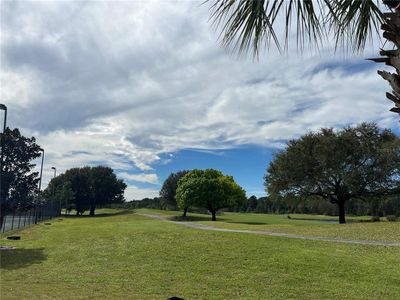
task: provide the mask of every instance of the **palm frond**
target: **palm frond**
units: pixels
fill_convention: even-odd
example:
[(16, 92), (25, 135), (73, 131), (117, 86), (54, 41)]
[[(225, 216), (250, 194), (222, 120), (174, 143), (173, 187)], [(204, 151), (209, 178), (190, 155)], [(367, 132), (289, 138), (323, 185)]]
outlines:
[(379, 1), (367, 0), (339, 0), (335, 1), (332, 1), (331, 10), (328, 17), (330, 29), (335, 36), (336, 42), (336, 46), (345, 46), (355, 52), (357, 52), (364, 49), (366, 41), (372, 38), (374, 32), (379, 33), (379, 28), (383, 21), (383, 14), (378, 2)]
[(277, 36), (275, 27), (279, 16), (284, 16), (284, 48), (287, 49), (292, 32), (292, 20), (296, 21), (295, 32), (297, 39), (297, 45), (300, 49), (307, 43), (318, 47), (324, 37), (327, 37), (329, 33), (334, 33), (336, 40), (336, 45), (345, 44), (355, 51), (364, 49), (366, 40), (371, 37), (374, 31), (379, 31), (379, 26), (382, 21), (382, 13), (377, 2), (373, 0), (206, 0), (205, 2), (213, 2), (210, 8), (210, 18), (215, 28), (221, 31), (220, 37), (223, 46), (241, 54), (251, 52), (256, 58), (263, 46), (269, 47), (272, 41), (281, 52), (280, 41)]

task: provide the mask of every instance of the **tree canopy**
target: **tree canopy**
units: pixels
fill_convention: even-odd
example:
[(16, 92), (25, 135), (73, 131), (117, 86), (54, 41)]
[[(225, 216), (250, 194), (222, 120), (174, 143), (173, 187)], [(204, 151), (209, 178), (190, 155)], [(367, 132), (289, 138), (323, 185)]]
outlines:
[(356, 127), (348, 127), (338, 131), (331, 129), (322, 129), (318, 132), (312, 132), (289, 142), (287, 148), (276, 155), (268, 168), (265, 178), (265, 185), (269, 194), (274, 197), (318, 196), (338, 205), (340, 223), (345, 223), (345, 203), (352, 198), (361, 198), (391, 194), (400, 193), (400, 140), (389, 130), (380, 131), (376, 124), (364, 123)]
[(184, 170), (175, 173), (171, 173), (164, 182), (160, 191), (161, 205), (164, 208), (176, 209), (178, 206), (175, 198), (176, 194), (176, 190), (178, 185), (178, 181), (185, 175), (190, 171)]
[(216, 212), (220, 209), (234, 206), (240, 204), (245, 203), (247, 200), (245, 192), (234, 180), (232, 176), (225, 176), (222, 172), (213, 169), (199, 170), (196, 169), (191, 171), (179, 180), (176, 195), (176, 199), (178, 204), (181, 209), (192, 206), (199, 207), (203, 207), (207, 209), (211, 212), (213, 221), (216, 221)]
[(6, 128), (5, 132), (0, 134), (3, 142), (2, 154), (3, 160), (1, 167), (1, 174), (2, 178), (0, 194), (1, 200), (1, 214), (4, 215), (11, 210), (19, 207), (20, 208), (31, 203), (38, 190), (38, 172), (33, 172), (35, 165), (32, 161), (41, 156), (40, 148), (34, 137), (24, 137), (17, 128), (14, 129)]
[(127, 185), (120, 179), (118, 179), (111, 168), (102, 166), (95, 167), (91, 167), (73, 168), (68, 170), (64, 173), (51, 180), (47, 189), (49, 194), (53, 191), (63, 191), (67, 186), (70, 191), (66, 194), (73, 203), (78, 214), (82, 214), (86, 210), (90, 209), (90, 215), (94, 215), (96, 206), (114, 203), (120, 203), (124, 201), (124, 191)]

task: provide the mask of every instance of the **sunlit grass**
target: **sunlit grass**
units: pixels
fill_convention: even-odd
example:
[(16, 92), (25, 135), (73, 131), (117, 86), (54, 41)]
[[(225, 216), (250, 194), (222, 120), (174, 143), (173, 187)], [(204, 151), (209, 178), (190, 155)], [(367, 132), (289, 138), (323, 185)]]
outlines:
[(19, 250), (1, 251), (1, 299), (165, 299), (174, 295), (189, 299), (400, 299), (400, 249), (392, 247), (349, 245), (318, 241), (311, 241), (245, 234), (201, 231), (174, 224), (148, 218), (124, 211), (118, 213), (93, 217), (70, 217), (51, 221), (52, 225), (39, 224), (13, 233), (22, 236), (21, 241), (10, 241), (1, 236), (1, 245), (15, 245)]
[[(243, 213), (224, 213), (218, 216), (216, 222), (212, 222), (209, 215), (188, 213), (189, 220), (204, 224), (222, 228), (234, 229), (257, 230), (265, 230), (275, 232), (297, 234), (315, 236), (332, 237), (346, 239), (369, 240), (395, 242), (400, 242), (400, 222), (390, 222), (386, 221), (376, 222), (357, 222), (361, 220), (369, 220), (371, 217), (347, 217), (349, 224), (337, 224), (337, 217), (333, 216), (294, 214), (289, 215), (291, 219), (288, 219), (288, 215)], [(139, 212), (164, 214), (170, 216), (178, 216), (182, 213), (177, 212), (154, 210), (138, 210)], [(327, 222), (328, 220), (334, 222)]]

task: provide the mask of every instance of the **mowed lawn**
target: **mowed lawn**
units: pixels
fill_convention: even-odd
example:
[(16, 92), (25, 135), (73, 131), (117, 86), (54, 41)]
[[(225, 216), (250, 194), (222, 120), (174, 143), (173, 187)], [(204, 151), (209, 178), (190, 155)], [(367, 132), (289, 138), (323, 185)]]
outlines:
[[(337, 243), (255, 235), (249, 234), (203, 231), (144, 217), (130, 211), (108, 211), (108, 213), (95, 217), (70, 217), (51, 221), (51, 225), (40, 224), (13, 233), (21, 236), (21, 241), (11, 241), (4, 239), (6, 235), (1, 235), (1, 245), (14, 245), (18, 250), (1, 251), (1, 299), (166, 299), (172, 296), (179, 296), (188, 299), (400, 299), (400, 247), (390, 247), (341, 244)], [(243, 226), (266, 226), (265, 224), (251, 225), (243, 222)], [(366, 225), (380, 225), (375, 223)]]
[[(336, 216), (289, 214), (291, 219), (288, 219), (288, 214), (267, 214), (245, 213), (232, 213), (226, 212), (217, 216), (217, 222), (211, 222), (211, 215), (188, 213), (188, 220), (198, 223), (222, 228), (252, 230), (264, 230), (274, 232), (296, 234), (312, 236), (332, 237), (342, 239), (365, 240), (395, 242), (400, 242), (400, 222), (388, 222), (385, 218), (381, 218), (382, 222), (368, 222), (372, 217), (359, 217), (347, 216), (348, 223), (344, 225), (338, 223), (338, 217)], [(179, 217), (183, 214), (177, 211), (164, 211), (160, 210), (138, 209), (138, 213), (158, 214), (167, 216), (171, 220), (183, 220)], [(361, 220), (365, 222), (358, 222)]]

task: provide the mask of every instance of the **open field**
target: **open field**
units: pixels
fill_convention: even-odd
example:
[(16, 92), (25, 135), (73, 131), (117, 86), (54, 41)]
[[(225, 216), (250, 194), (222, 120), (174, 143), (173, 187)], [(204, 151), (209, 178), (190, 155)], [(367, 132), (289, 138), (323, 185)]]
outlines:
[[(385, 221), (377, 222), (356, 222), (362, 220), (369, 220), (371, 217), (348, 217), (347, 220), (350, 223), (343, 225), (337, 223), (338, 217), (334, 216), (312, 215), (290, 214), (291, 219), (288, 219), (287, 214), (282, 215), (266, 214), (242, 213), (223, 213), (217, 217), (217, 222), (212, 222), (210, 215), (188, 213), (188, 219), (194, 222), (221, 228), (252, 230), (265, 230), (280, 233), (298, 234), (310, 236), (319, 236), (346, 239), (366, 240), (396, 242), (400, 242), (400, 222), (389, 222)], [(137, 213), (148, 213), (165, 215), (170, 216), (170, 220), (179, 220), (182, 218), (174, 218), (181, 215), (181, 212), (173, 211), (168, 211), (141, 209)]]
[[(22, 237), (22, 241), (8, 241), (1, 235), (1, 245), (14, 245), (18, 250), (1, 251), (1, 299), (85, 299), (89, 298), (104, 299), (164, 299), (174, 295), (190, 299), (400, 299), (400, 247), (390, 247), (340, 244), (329, 242), (302, 240), (234, 233), (201, 231), (158, 220), (150, 219), (128, 211), (103, 210), (103, 215), (95, 217), (70, 217), (52, 221), (52, 225), (39, 224), (16, 232)], [(269, 226), (278, 229), (296, 227), (309, 233), (322, 226), (326, 232), (337, 225), (307, 220), (288, 220), (286, 216), (276, 216), (245, 214), (226, 214), (218, 217), (224, 222), (212, 222), (213, 226), (231, 226), (257, 229)], [(374, 223), (350, 224), (343, 226), (351, 228), (355, 225), (368, 226), (362, 230), (355, 226), (350, 232), (358, 230), (364, 232), (363, 238), (373, 238), (378, 233), (398, 231), (398, 223)], [(398, 240), (388, 235), (379, 236), (379, 240)], [(202, 219), (203, 215), (193, 215), (200, 223), (211, 223)], [(139, 210), (142, 212), (161, 213), (153, 210)], [(348, 232), (342, 231), (341, 235), (347, 238)], [(168, 212), (172, 216), (178, 213)]]

